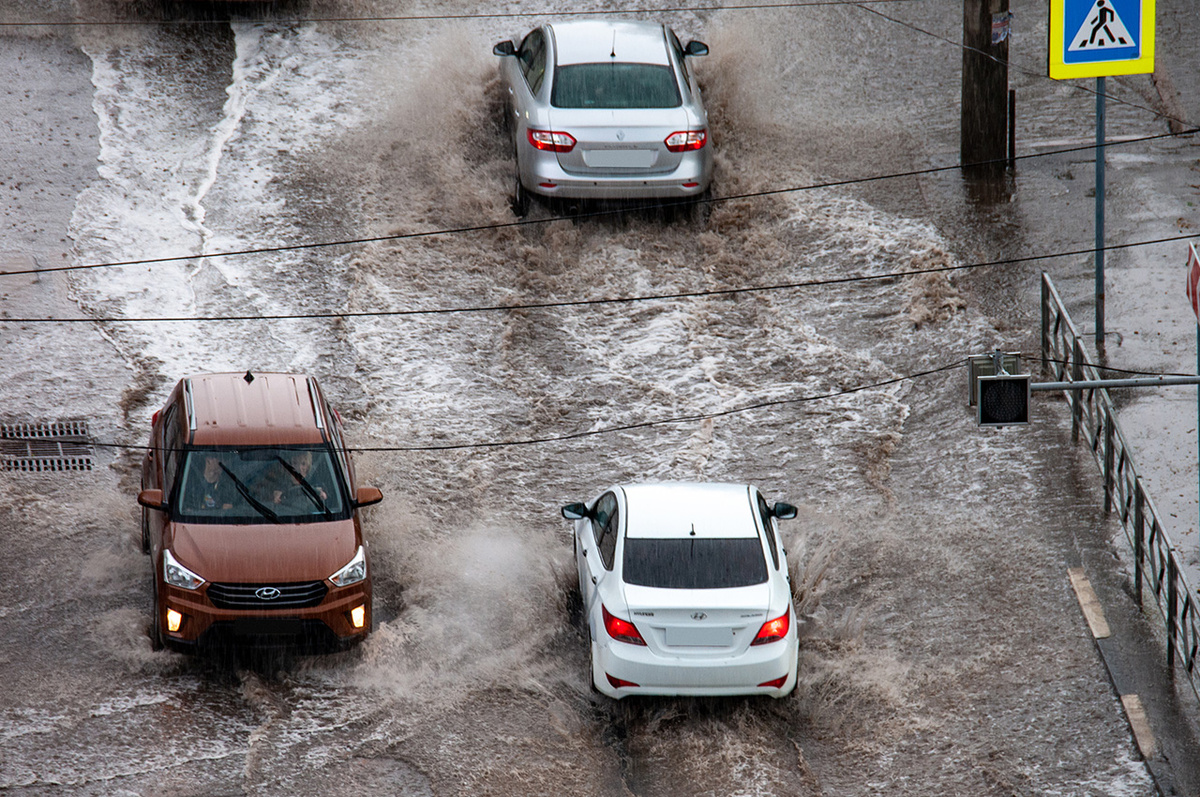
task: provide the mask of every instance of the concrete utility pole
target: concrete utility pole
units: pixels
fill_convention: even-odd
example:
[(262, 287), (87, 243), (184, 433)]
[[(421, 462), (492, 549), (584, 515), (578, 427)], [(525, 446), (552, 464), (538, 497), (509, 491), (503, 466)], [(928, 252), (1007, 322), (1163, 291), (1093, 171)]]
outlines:
[[(1003, 171), (1008, 153), (1008, 108), (1009, 0), (964, 0), (961, 130), (961, 162), (968, 171), (983, 175)], [(982, 167), (967, 166), (987, 161), (996, 162)]]

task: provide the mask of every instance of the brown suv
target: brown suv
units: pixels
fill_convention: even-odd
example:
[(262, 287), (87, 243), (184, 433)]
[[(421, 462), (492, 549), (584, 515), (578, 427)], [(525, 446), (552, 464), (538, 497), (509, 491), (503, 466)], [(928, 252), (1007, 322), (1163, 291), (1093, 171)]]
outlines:
[(185, 650), (220, 639), (341, 648), (365, 638), (372, 628), (371, 575), (357, 509), (383, 500), (378, 488), (356, 487), (354, 468), (343, 441), (340, 417), (326, 402), (316, 381), (300, 374), (199, 374), (179, 381), (165, 406), (153, 416), (150, 445), (142, 469), (142, 548), (154, 561), (152, 644)]

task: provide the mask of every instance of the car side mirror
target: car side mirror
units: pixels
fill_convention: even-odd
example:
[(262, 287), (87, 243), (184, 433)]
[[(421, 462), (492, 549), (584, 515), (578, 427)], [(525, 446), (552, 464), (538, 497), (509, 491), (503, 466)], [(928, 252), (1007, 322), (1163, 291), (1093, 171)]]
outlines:
[(704, 56), (709, 54), (709, 49), (706, 43), (694, 40), (688, 43), (685, 48), (684, 54), (688, 56)]
[(492, 51), (494, 55), (501, 56), (512, 56), (516, 54), (516, 48), (511, 40), (506, 40), (495, 44)]
[(796, 517), (798, 511), (796, 507), (790, 504), (783, 502), (776, 502), (772, 510), (772, 514), (779, 519), (792, 519)]
[(563, 517), (570, 520), (579, 520), (585, 518), (590, 517), (590, 513), (586, 505), (582, 503), (571, 503), (562, 507), (561, 512)]
[(140, 491), (137, 497), (138, 503), (144, 507), (159, 510), (166, 510), (163, 491), (160, 489), (148, 489)]
[(363, 507), (373, 505), (382, 501), (383, 497), (381, 490), (373, 487), (360, 487), (356, 489), (355, 502), (356, 507)]

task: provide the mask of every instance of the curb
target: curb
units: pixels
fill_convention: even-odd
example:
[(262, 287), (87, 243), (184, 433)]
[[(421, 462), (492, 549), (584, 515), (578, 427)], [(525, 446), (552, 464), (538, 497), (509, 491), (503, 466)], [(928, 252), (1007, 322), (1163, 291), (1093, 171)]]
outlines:
[(1134, 741), (1150, 776), (1160, 797), (1179, 797), (1169, 765), (1161, 754), (1142, 699), (1137, 693), (1123, 693), (1118, 684), (1113, 659), (1117, 654), (1114, 644), (1107, 643), (1111, 636), (1110, 627), (1104, 615), (1103, 608), (1082, 567), (1068, 568), (1068, 576), (1099, 653), (1108, 673), (1110, 682), (1120, 701)]

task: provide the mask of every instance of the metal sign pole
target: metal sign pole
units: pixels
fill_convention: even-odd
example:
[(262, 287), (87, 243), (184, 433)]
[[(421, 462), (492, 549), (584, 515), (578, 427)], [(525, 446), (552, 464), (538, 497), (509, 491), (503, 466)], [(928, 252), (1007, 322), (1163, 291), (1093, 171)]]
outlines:
[(1096, 319), (1095, 342), (1097, 349), (1102, 352), (1105, 347), (1105, 320), (1104, 231), (1105, 159), (1104, 141), (1105, 135), (1105, 76), (1096, 77), (1096, 143), (1095, 166), (1095, 309)]
[[(1189, 250), (1187, 284), (1187, 296), (1197, 319), (1197, 373), (1200, 377), (1200, 255), (1197, 251), (1195, 244), (1189, 244)], [(1197, 400), (1198, 466), (1200, 466), (1200, 388), (1198, 388)], [(1198, 489), (1200, 489), (1200, 475), (1198, 475)]]

